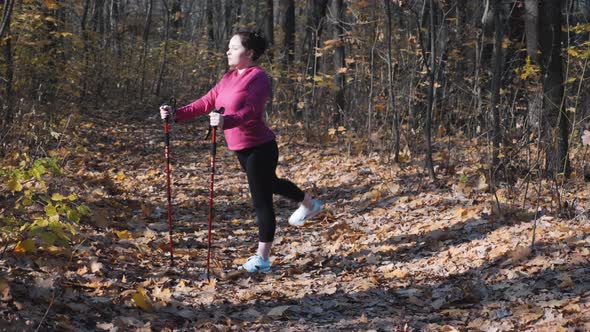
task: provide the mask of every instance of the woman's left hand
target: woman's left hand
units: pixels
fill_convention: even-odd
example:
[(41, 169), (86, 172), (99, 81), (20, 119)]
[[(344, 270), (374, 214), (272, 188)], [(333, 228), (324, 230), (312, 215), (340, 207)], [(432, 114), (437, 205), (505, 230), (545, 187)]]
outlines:
[(209, 113), (210, 121), (210, 125), (213, 127), (218, 127), (220, 130), (223, 129), (223, 115), (217, 112), (211, 112)]

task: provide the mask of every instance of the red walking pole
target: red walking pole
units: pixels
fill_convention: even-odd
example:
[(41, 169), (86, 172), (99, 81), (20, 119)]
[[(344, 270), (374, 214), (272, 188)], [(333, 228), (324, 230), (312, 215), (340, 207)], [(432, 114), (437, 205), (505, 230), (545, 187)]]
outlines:
[[(172, 224), (172, 215), (171, 192), (170, 165), (170, 150), (169, 127), (169, 117), (164, 118), (165, 144), (166, 171), (167, 183), (167, 192), (168, 216), (169, 233), (170, 255), (170, 262), (171, 266), (174, 266), (173, 253)], [(176, 105), (176, 100), (173, 98), (171, 98), (170, 103), (174, 113)]]
[[(217, 144), (216, 139), (217, 126), (210, 126), (211, 138), (211, 147), (210, 166), (211, 170), (210, 179), (209, 211), (208, 222), (208, 242), (207, 265), (207, 279), (210, 280), (210, 265), (211, 253), (212, 231), (213, 209), (214, 185), (215, 163), (216, 152), (216, 148)], [(223, 114), (225, 108), (222, 108), (218, 111), (213, 109), (213, 112), (217, 112)]]

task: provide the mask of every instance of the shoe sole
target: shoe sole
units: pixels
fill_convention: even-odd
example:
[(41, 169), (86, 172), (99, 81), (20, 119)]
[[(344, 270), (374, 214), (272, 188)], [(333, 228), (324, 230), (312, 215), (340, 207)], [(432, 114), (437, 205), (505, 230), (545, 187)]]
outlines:
[(248, 273), (269, 273), (270, 271), (270, 267), (269, 269), (265, 271), (265, 270), (258, 269), (254, 271), (251, 272), (246, 269), (245, 268), (241, 266), (242, 267), (238, 268), (238, 271), (244, 271)]

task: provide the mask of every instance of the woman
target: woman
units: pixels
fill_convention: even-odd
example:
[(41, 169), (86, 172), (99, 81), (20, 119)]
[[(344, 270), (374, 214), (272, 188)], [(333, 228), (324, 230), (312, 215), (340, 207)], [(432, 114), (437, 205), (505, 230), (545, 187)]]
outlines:
[[(276, 173), (278, 158), (278, 151), (275, 135), (267, 126), (264, 120), (264, 108), (270, 94), (270, 81), (266, 73), (255, 64), (267, 47), (267, 42), (260, 34), (253, 32), (239, 32), (231, 38), (227, 52), (228, 64), (233, 69), (227, 72), (219, 82), (204, 96), (190, 104), (177, 109), (175, 115), (176, 121), (180, 122), (209, 113), (210, 124), (222, 129), (229, 149), (235, 152), (242, 169), (246, 172), (259, 230), (259, 242), (257, 252), (241, 267), (249, 272), (269, 272), (271, 264), (269, 258), (276, 227), (276, 222), (273, 204), (273, 192), (300, 203), (299, 208), (289, 217), (289, 224), (298, 226), (319, 213), (323, 204), (305, 193), (290, 181), (277, 178)], [(160, 111), (162, 119), (170, 115), (171, 110), (170, 106), (161, 106)], [(210, 111), (225, 107), (225, 114)]]

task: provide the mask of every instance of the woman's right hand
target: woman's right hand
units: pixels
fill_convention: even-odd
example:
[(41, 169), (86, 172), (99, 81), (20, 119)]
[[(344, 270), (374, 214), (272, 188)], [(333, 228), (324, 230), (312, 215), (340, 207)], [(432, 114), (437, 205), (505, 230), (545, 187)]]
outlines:
[(168, 105), (164, 105), (160, 106), (160, 114), (162, 119), (167, 119), (165, 118), (169, 117), (172, 112), (172, 107)]

